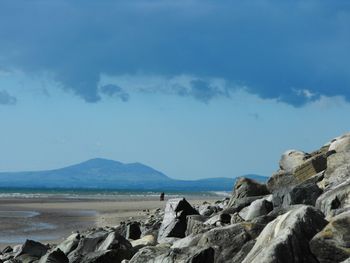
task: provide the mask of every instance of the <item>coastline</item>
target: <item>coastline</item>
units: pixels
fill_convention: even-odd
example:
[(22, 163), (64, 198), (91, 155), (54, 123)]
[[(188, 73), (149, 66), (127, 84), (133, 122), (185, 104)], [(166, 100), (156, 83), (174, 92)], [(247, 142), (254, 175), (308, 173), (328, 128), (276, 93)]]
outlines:
[[(23, 242), (27, 239), (33, 239), (45, 243), (55, 244), (61, 241), (67, 236), (73, 232), (85, 230), (89, 228), (96, 228), (108, 226), (116, 226), (122, 221), (143, 219), (155, 210), (159, 208), (164, 208), (167, 200), (173, 197), (166, 198), (165, 201), (159, 201), (159, 198), (149, 196), (144, 198), (141, 197), (118, 200), (119, 199), (78, 199), (80, 198), (69, 199), (60, 197), (54, 198), (0, 198), (0, 205), (1, 219), (0, 230), (1, 237), (0, 242), (0, 250), (9, 245), (15, 245)], [(200, 204), (205, 201), (212, 202), (221, 198), (218, 196), (191, 196), (184, 196), (192, 205)], [(18, 217), (13, 218), (14, 213), (18, 213)]]

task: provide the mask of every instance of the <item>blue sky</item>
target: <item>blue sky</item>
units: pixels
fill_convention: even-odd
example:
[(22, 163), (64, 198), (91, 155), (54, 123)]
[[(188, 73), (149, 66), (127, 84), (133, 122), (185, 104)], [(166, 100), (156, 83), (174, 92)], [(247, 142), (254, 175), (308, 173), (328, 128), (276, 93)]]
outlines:
[(5, 0), (0, 2), (0, 171), (54, 168), (96, 157), (103, 157), (126, 162), (141, 162), (152, 166), (175, 178), (192, 178), (240, 175), (250, 173), (269, 175), (277, 169), (279, 157), (284, 150), (294, 148), (310, 151), (320, 146), (328, 140), (349, 130), (350, 96), (350, 3), (346, 1), (196, 1), (139, 0), (131, 1)]

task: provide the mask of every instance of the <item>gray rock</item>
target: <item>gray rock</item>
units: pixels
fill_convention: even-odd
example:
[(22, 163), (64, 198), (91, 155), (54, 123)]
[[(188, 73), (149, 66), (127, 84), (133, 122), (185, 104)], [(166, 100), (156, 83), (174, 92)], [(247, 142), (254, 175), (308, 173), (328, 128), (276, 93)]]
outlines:
[(122, 236), (117, 232), (113, 231), (114, 232), (110, 232), (103, 242), (100, 244), (98, 246), (95, 250), (98, 251), (102, 251), (114, 249), (115, 250), (129, 251), (131, 252), (132, 251), (132, 247), (131, 243)]
[(254, 201), (247, 207), (243, 209), (239, 212), (239, 216), (245, 220), (246, 221), (248, 221), (260, 216), (265, 215), (272, 211), (273, 210), (273, 206), (272, 202), (267, 201), (264, 197), (263, 199), (259, 199)]
[(68, 256), (70, 262), (79, 262), (83, 256), (87, 254), (95, 251), (105, 240), (109, 233), (107, 231), (103, 230), (98, 230), (100, 231), (91, 231), (87, 233), (84, 237), (82, 236), (79, 241), (78, 245)]
[(350, 210), (350, 178), (342, 183), (336, 186), (326, 190), (323, 194), (319, 196), (316, 202), (316, 207), (322, 211), (326, 216), (328, 218), (348, 210)]
[(200, 215), (207, 216), (211, 216), (211, 215), (216, 213), (220, 211), (221, 210), (223, 210), (218, 206), (214, 205), (213, 207), (213, 205), (205, 204), (206, 205), (201, 205), (198, 210)]
[(244, 208), (250, 205), (253, 201), (266, 197), (266, 195), (262, 195), (264, 196), (257, 196), (245, 197), (240, 199), (236, 199), (232, 204), (232, 206), (226, 208), (220, 213), (233, 214), (239, 212)]
[(308, 243), (310, 239), (326, 225), (327, 221), (323, 219), (323, 214), (311, 206), (302, 206), (278, 217), (266, 226), (257, 239), (257, 242), (243, 261), (243, 263), (258, 263), (262, 262), (267, 263), (273, 262), (296, 263), (310, 263), (317, 262), (317, 260), (313, 254), (311, 254)]
[(24, 254), (30, 256), (37, 258), (39, 258), (46, 254), (48, 248), (47, 246), (35, 241), (31, 240), (26, 240), (24, 244), (20, 247), (18, 252), (16, 252), (15, 257), (16, 258)]
[[(87, 263), (121, 263), (122, 260), (126, 259), (126, 257), (127, 256), (123, 254), (116, 250), (105, 250), (107, 251), (102, 251), (92, 252), (86, 255), (82, 258), (80, 262)], [(128, 258), (127, 259), (131, 259), (129, 258)]]
[(240, 222), (244, 222), (244, 219), (238, 214), (240, 213), (235, 212), (237, 213), (232, 214), (231, 217), (231, 222), (229, 223), (233, 224), (240, 223)]
[(173, 243), (171, 247), (172, 249), (181, 248), (192, 247), (197, 245), (199, 241), (202, 236), (202, 234), (192, 234), (184, 238), (178, 240)]
[(297, 178), (295, 177), (294, 176), (292, 173), (281, 170), (275, 173), (269, 178), (267, 182), (267, 186), (268, 190), (272, 193), (276, 193), (276, 192), (286, 188), (289, 189), (293, 186), (298, 184)]
[(187, 226), (186, 217), (189, 215), (195, 215), (199, 213), (183, 198), (179, 198), (177, 199), (172, 199), (168, 200), (167, 205), (166, 203), (165, 213), (162, 224), (159, 231), (158, 238), (158, 242), (162, 242), (162, 239), (169, 237), (178, 237), (180, 238), (185, 237), (185, 234)]
[(145, 247), (141, 249), (130, 259), (129, 263), (154, 263), (159, 262), (161, 261), (157, 261), (157, 257), (161, 256), (164, 254), (169, 252), (170, 251), (170, 247), (157, 245), (159, 246)]
[(246, 228), (246, 225), (242, 224), (234, 224), (236, 225), (231, 225), (223, 227), (218, 227), (211, 230), (203, 234), (201, 238), (198, 243), (198, 247), (216, 247), (218, 252), (215, 257), (215, 262), (224, 262), (231, 259), (236, 253), (240, 251), (244, 244), (251, 239), (250, 235)]
[(57, 248), (53, 250), (48, 252), (47, 254), (42, 257), (41, 258), (38, 263), (68, 263), (69, 261), (66, 255), (58, 248)]
[(312, 253), (316, 256), (320, 263), (327, 263), (340, 262), (350, 257), (350, 212), (346, 212), (348, 213), (343, 213), (331, 219), (328, 225), (320, 232), (310, 241), (310, 246)]
[[(116, 231), (110, 232), (106, 230), (100, 230), (96, 231), (89, 232), (86, 236), (81, 238), (77, 247), (77, 248), (68, 255), (69, 261), (71, 263), (85, 262), (87, 256), (89, 258), (88, 262), (92, 262), (95, 257), (97, 261), (100, 258), (114, 257), (123, 259), (127, 259), (131, 258), (134, 253), (134, 250), (130, 242), (128, 241)], [(113, 251), (107, 253), (106, 251)], [(118, 256), (113, 256), (115, 254)]]
[(185, 262), (187, 263), (214, 263), (215, 251), (212, 247), (207, 247), (209, 248), (203, 248), (198, 251)]
[(236, 253), (230, 262), (233, 263), (241, 263), (248, 254), (255, 244), (256, 240), (251, 240), (247, 242), (246, 242), (240, 250), (240, 251)]
[(4, 254), (8, 253), (13, 252), (13, 248), (11, 246), (7, 246), (2, 250), (2, 254)]
[(323, 179), (323, 171), (306, 180), (301, 183), (294, 185), (281, 186), (279, 189), (275, 188), (275, 191), (273, 193), (273, 203), (274, 207), (286, 207), (297, 204), (312, 205), (314, 206), (318, 197), (323, 193), (323, 190), (316, 184)]
[(288, 150), (282, 154), (279, 164), (281, 170), (283, 170), (287, 172), (292, 172), (300, 165), (309, 157), (309, 154), (306, 153), (301, 151), (295, 150)]
[(80, 234), (78, 233), (74, 233), (71, 235), (57, 246), (65, 255), (67, 255), (75, 249), (78, 245), (80, 238)]
[(198, 234), (203, 232), (207, 229), (204, 223), (208, 218), (207, 216), (197, 215), (189, 215), (191, 216), (187, 216), (187, 226), (185, 234), (187, 236), (191, 234)]
[(237, 205), (236, 202), (241, 199), (247, 198), (248, 197), (252, 197), (268, 195), (269, 193), (265, 184), (262, 184), (251, 179), (247, 178), (238, 178), (233, 189), (233, 191), (232, 195), (228, 204), (228, 207), (233, 207)]

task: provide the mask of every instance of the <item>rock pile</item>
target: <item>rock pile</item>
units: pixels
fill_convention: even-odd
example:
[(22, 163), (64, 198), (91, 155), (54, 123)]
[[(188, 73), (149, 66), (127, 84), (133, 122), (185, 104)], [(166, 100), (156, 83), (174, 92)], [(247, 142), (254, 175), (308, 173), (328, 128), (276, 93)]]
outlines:
[(240, 178), (235, 184), (231, 197), (212, 204), (206, 202), (194, 208), (184, 199), (175, 199), (169, 200), (164, 211), (158, 210), (152, 212), (147, 219), (139, 222), (130, 221), (113, 228), (107, 228), (89, 230), (83, 233), (74, 233), (63, 242), (55, 246), (48, 246), (29, 240), (22, 245), (13, 248), (8, 247), (1, 252), (0, 261), (5, 262), (73, 263), (82, 262), (93, 263), (106, 262), (143, 263), (147, 262), (160, 263), (222, 263), (315, 263), (350, 262), (350, 134), (346, 134), (331, 141), (312, 153), (290, 150), (283, 154), (280, 161), (280, 169), (268, 179), (267, 185), (245, 178)]

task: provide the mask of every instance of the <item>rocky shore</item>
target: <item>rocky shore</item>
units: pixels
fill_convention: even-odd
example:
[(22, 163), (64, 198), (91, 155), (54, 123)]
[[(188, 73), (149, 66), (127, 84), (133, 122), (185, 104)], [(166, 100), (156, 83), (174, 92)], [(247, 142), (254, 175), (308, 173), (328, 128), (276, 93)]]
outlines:
[(261, 184), (251, 179), (241, 178), (235, 184), (230, 198), (211, 203), (205, 203), (193, 207), (183, 198), (169, 200), (164, 210), (143, 211), (147, 216), (145, 220), (130, 220), (115, 227), (106, 227), (74, 233), (61, 243), (56, 245), (45, 245), (28, 239), (24, 244), (5, 248), (1, 253), (0, 262), (13, 263), (28, 263), (32, 262), (47, 263), (116, 263), (120, 262), (139, 263), (149, 262), (158, 263), (173, 263), (177, 262), (196, 263), (228, 262), (233, 263), (312, 263), (317, 262), (326, 263), (337, 262), (350, 263), (350, 133), (334, 139), (317, 150), (311, 153), (294, 150), (285, 151), (279, 163), (280, 169), (271, 176), (267, 184)]

